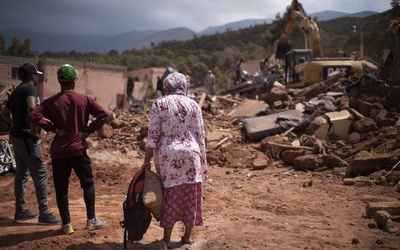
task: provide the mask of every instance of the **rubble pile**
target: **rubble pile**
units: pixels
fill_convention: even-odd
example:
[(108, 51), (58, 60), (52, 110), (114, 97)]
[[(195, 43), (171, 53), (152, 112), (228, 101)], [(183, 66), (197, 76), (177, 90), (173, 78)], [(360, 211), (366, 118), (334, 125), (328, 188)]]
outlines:
[[(238, 92), (234, 95), (228, 94), (211, 97), (206, 95), (196, 98), (202, 107), (207, 138), (207, 153), (209, 164), (213, 166), (233, 168), (263, 169), (272, 165), (279, 166), (292, 166), (295, 170), (308, 171), (320, 171), (336, 168), (345, 168), (345, 184), (355, 183), (360, 180), (372, 179), (372, 184), (395, 185), (400, 181), (400, 175), (398, 169), (400, 144), (398, 126), (400, 104), (399, 100), (400, 88), (391, 86), (387, 83), (376, 79), (370, 74), (360, 74), (345, 79), (340, 73), (334, 73), (327, 80), (302, 89), (288, 89), (276, 82), (270, 93), (259, 91), (254, 95), (245, 90), (245, 97)], [(91, 143), (96, 149), (107, 149), (137, 156), (143, 153), (149, 121), (149, 111), (142, 108), (114, 110), (110, 115), (109, 122), (98, 132), (99, 140), (92, 139)], [(389, 171), (394, 167), (394, 171)]]
[[(398, 128), (396, 124), (400, 117), (398, 112), (400, 105), (398, 99), (400, 87), (392, 87), (386, 82), (376, 79), (373, 75), (365, 73), (346, 78), (337, 72), (329, 77), (326, 81), (315, 84), (303, 89), (287, 90), (281, 84), (275, 84), (271, 92), (256, 91), (258, 97), (270, 105), (264, 111), (250, 117), (252, 110), (246, 110), (246, 104), (249, 100), (244, 100), (235, 110), (245, 109), (245, 112), (235, 112), (234, 114), (241, 113), (243, 132), (247, 138), (242, 142), (248, 144), (250, 148), (255, 148), (267, 156), (269, 160), (263, 160), (267, 164), (277, 160), (288, 165), (293, 165), (294, 169), (311, 171), (327, 169), (337, 167), (346, 167), (346, 177), (366, 176), (375, 172), (391, 168), (399, 161), (398, 150), (400, 146)], [(255, 147), (248, 140), (261, 141), (261, 146)], [(391, 179), (391, 183), (398, 183), (399, 178), (395, 176)], [(249, 167), (256, 167), (251, 161), (247, 161)], [(257, 154), (252, 153), (253, 159), (257, 159)], [(233, 91), (238, 95), (238, 86)], [(244, 88), (249, 97), (248, 88)], [(232, 118), (239, 119), (238, 115)]]

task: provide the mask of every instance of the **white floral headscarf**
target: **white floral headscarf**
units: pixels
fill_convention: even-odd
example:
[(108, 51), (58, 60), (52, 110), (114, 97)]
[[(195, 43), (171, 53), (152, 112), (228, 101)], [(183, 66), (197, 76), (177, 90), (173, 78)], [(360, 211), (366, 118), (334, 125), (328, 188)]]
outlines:
[(177, 72), (173, 72), (166, 77), (163, 82), (163, 87), (166, 93), (166, 95), (173, 94), (186, 95), (187, 89), (187, 81), (186, 77), (182, 74)]

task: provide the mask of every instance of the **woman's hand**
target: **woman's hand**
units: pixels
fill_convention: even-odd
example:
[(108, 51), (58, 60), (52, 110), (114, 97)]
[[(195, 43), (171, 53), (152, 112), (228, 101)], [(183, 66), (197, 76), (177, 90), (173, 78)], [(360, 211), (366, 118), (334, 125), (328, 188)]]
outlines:
[(155, 149), (151, 148), (146, 148), (145, 156), (144, 158), (144, 162), (142, 166), (142, 169), (149, 168), (150, 171), (151, 167), (150, 161), (153, 155), (153, 150)]
[(142, 166), (141, 169), (143, 169), (148, 168), (150, 171), (151, 167), (151, 163), (149, 161), (145, 161)]

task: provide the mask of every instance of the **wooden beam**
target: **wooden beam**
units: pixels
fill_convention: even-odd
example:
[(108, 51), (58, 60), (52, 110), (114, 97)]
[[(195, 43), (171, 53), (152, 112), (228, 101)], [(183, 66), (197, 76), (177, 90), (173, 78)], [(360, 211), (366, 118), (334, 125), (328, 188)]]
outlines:
[(361, 119), (365, 117), (360, 113), (352, 108), (350, 108), (350, 111), (359, 119)]
[(228, 137), (226, 137), (219, 142), (218, 143), (217, 145), (212, 148), (215, 149), (216, 149), (226, 141), (230, 138)]
[(203, 93), (199, 102), (199, 106), (201, 109), (203, 105), (206, 97), (207, 95), (207, 94), (203, 92)]
[(272, 142), (268, 142), (269, 145), (275, 146), (287, 149), (297, 149), (302, 150), (300, 149), (309, 150), (314, 150), (314, 148), (313, 147), (301, 146), (295, 146), (283, 144), (280, 144)]
[(238, 101), (233, 99), (220, 96), (217, 96), (217, 99), (221, 99), (220, 100), (232, 103), (240, 104), (241, 102), (242, 101)]

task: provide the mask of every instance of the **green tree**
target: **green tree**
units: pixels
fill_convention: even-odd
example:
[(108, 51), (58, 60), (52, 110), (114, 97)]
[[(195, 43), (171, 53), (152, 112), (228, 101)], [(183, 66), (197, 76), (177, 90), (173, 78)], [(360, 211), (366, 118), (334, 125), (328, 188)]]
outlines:
[(271, 32), (271, 30), (267, 30), (261, 35), (262, 37), (262, 45), (268, 55), (269, 54), (273, 53), (274, 47), (274, 41), (275, 37)]
[(192, 72), (191, 83), (194, 86), (202, 85), (203, 84), (208, 71), (209, 70), (207, 65), (204, 63), (200, 61), (198, 62), (197, 62), (193, 65), (192, 66)]
[(108, 52), (108, 56), (113, 57), (119, 56), (119, 52), (117, 50), (113, 49)]
[(1, 53), (0, 51), (0, 54), (4, 54), (9, 56), (22, 57), (34, 57), (36, 54), (30, 50), (31, 39), (30, 38), (26, 38), (22, 44), (21, 43), (19, 38), (15, 36), (12, 40), (10, 47), (8, 47), (5, 51), (5, 44), (1, 45), (2, 43), (0, 40), (0, 50), (2, 50), (5, 52)]
[(11, 56), (19, 56), (20, 40), (18, 37), (14, 37), (12, 40), (10, 47), (8, 49), (7, 48), (6, 55)]
[(18, 56), (23, 57), (32, 57), (36, 54), (30, 50), (31, 39), (30, 38), (26, 38), (23, 43), (19, 46), (18, 51)]

